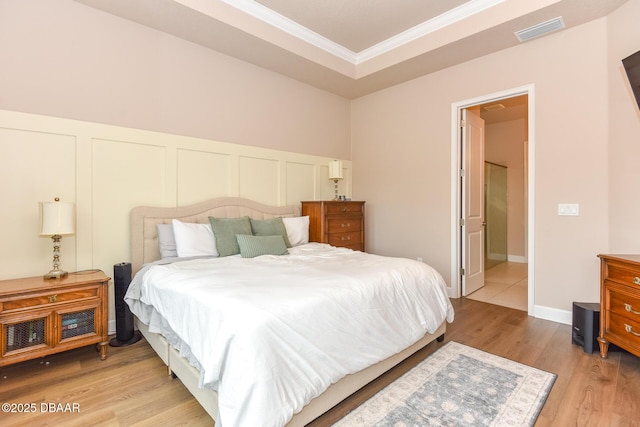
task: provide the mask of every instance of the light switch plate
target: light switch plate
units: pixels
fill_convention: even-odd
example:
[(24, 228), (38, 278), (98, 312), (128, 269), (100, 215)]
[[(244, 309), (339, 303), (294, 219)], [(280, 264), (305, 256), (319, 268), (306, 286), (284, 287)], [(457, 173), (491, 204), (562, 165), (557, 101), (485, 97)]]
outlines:
[(558, 215), (565, 216), (579, 216), (579, 204), (558, 204)]

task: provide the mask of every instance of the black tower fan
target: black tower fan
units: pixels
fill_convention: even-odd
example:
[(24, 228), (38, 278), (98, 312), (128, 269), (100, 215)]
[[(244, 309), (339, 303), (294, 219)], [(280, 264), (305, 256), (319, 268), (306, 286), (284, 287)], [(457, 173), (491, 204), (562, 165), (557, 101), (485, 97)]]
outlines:
[(115, 304), (116, 326), (116, 337), (110, 340), (110, 346), (117, 347), (126, 346), (135, 343), (141, 339), (141, 335), (139, 331), (134, 331), (134, 322), (133, 315), (125, 301), (124, 297), (131, 281), (132, 271), (131, 263), (120, 263), (114, 265), (114, 284)]

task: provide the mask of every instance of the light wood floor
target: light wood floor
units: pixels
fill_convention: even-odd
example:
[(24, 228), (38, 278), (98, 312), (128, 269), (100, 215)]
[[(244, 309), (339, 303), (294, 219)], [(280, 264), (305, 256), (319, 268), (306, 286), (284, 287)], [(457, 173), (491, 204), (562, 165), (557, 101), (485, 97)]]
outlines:
[[(212, 426), (213, 422), (177, 379), (171, 379), (162, 363), (145, 341), (128, 347), (109, 348), (108, 359), (101, 362), (93, 346), (11, 366), (0, 368), (0, 403), (35, 404), (37, 413), (27, 414), (0, 413), (0, 426), (89, 426)], [(640, 358), (626, 353), (612, 352), (605, 361), (596, 354), (586, 354), (577, 346), (571, 344), (571, 326), (529, 317), (522, 311), (467, 299), (451, 300), (456, 310), (456, 320), (448, 326), (445, 341), (452, 340), (558, 374), (557, 378), (536, 426), (638, 426), (640, 418)], [(408, 360), (380, 378), (314, 422), (313, 426), (327, 426), (443, 345), (434, 342)], [(42, 413), (43, 403), (79, 404), (80, 413)]]

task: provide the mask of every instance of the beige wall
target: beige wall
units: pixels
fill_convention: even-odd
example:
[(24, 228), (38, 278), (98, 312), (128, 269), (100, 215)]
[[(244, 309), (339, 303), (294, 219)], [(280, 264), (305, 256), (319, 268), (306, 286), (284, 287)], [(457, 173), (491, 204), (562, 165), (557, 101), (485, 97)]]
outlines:
[(0, 109), (19, 111), (177, 134), (288, 151), (346, 159), (350, 158), (350, 106), (348, 100), (200, 46), (68, 0), (1, 0), (0, 8)]
[(509, 260), (516, 262), (526, 262), (526, 213), (525, 209), (526, 187), (524, 162), (525, 142), (528, 137), (527, 133), (526, 118), (514, 120), (485, 125), (485, 161), (501, 165), (507, 167), (507, 248)]
[(613, 253), (640, 253), (640, 178), (640, 168), (638, 164), (640, 157), (640, 111), (635, 102), (620, 60), (640, 50), (640, 27), (638, 19), (640, 15), (640, 0), (631, 0), (608, 17), (608, 36), (609, 132), (608, 136), (609, 144), (608, 158), (609, 174), (609, 196), (608, 200), (609, 214), (610, 246), (608, 250)]
[[(607, 164), (608, 143), (607, 76), (607, 19), (600, 19), (587, 24), (542, 38), (438, 72), (356, 100), (352, 104), (352, 158), (354, 165), (354, 195), (367, 201), (369, 249), (377, 253), (422, 258), (436, 267), (451, 284), (451, 234), (452, 206), (451, 111), (453, 103), (533, 83), (535, 100), (535, 140), (531, 142), (534, 151), (535, 219), (535, 304), (540, 312), (553, 313), (557, 310), (566, 315), (573, 301), (599, 301), (598, 252), (608, 251)], [(580, 217), (561, 217), (557, 215), (557, 203), (580, 203)]]

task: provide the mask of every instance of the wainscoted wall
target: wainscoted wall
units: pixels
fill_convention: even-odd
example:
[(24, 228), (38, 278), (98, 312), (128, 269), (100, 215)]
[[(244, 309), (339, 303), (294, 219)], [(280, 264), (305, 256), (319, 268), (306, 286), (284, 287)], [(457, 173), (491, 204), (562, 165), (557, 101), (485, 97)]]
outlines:
[[(0, 217), (4, 245), (0, 245), (0, 279), (5, 279), (46, 274), (52, 267), (52, 243), (50, 238), (39, 237), (38, 201), (52, 201), (55, 197), (76, 203), (76, 235), (61, 239), (61, 267), (68, 271), (99, 269), (112, 276), (114, 263), (129, 261), (129, 212), (135, 206), (183, 206), (215, 197), (238, 196), (273, 205), (299, 204), (301, 200), (329, 199), (333, 197), (333, 182), (328, 179), (328, 158), (149, 131), (0, 110), (0, 152), (2, 156), (0, 198), (2, 205)], [(351, 195), (351, 161), (343, 160), (344, 180), (339, 183), (340, 194)], [(110, 317), (113, 321), (113, 292), (111, 288)]]

